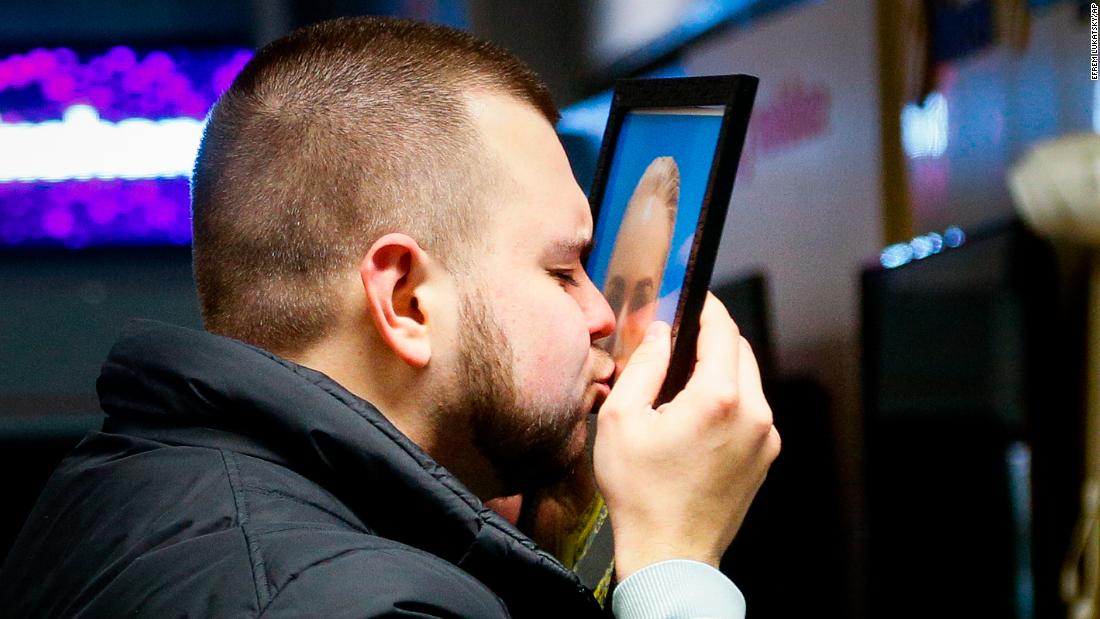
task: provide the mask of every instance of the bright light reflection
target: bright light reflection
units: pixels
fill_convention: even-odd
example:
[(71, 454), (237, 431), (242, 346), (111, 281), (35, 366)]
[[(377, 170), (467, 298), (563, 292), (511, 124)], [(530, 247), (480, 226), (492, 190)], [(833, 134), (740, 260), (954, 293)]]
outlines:
[(912, 158), (938, 157), (946, 153), (948, 138), (948, 106), (946, 98), (938, 92), (932, 92), (925, 100), (923, 105), (907, 104), (903, 109), (901, 117), (903, 147), (907, 155)]
[(932, 241), (926, 237), (923, 236), (914, 238), (909, 244), (913, 251), (913, 258), (919, 260), (926, 258), (934, 253)]
[(913, 250), (909, 243), (901, 243), (889, 246), (883, 250), (880, 257), (880, 261), (883, 267), (890, 269), (899, 267), (910, 262), (913, 258)]
[(932, 253), (938, 253), (942, 250), (944, 243), (943, 236), (935, 232), (933, 232), (926, 235), (926, 237), (931, 245)]
[(961, 245), (965, 242), (965, 233), (960, 228), (952, 226), (946, 229), (944, 233), (944, 241), (947, 246), (953, 248), (959, 247)]
[(965, 242), (965, 235), (960, 228), (953, 226), (946, 229), (943, 234), (933, 232), (913, 238), (910, 242), (891, 245), (882, 250), (880, 254), (880, 262), (882, 266), (888, 269), (898, 268), (915, 260), (922, 260), (932, 255), (940, 253), (944, 248), (957, 248)]
[(87, 105), (74, 105), (65, 110), (62, 120), (37, 123), (0, 123), (0, 182), (23, 181), (58, 181), (78, 179), (141, 179), (186, 177), (190, 175), (202, 136), (203, 121), (185, 117), (156, 120), (133, 118), (114, 123), (101, 120), (95, 108)]

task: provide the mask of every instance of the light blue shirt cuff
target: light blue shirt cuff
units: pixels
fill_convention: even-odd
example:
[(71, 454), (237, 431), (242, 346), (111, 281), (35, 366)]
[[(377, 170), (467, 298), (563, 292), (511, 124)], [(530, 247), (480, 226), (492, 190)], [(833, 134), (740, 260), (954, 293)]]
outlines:
[(617, 619), (744, 619), (746, 611), (745, 599), (739, 589), (722, 573), (708, 564), (690, 560), (668, 560), (652, 564), (639, 570), (621, 582), (614, 591), (612, 602), (612, 612)]

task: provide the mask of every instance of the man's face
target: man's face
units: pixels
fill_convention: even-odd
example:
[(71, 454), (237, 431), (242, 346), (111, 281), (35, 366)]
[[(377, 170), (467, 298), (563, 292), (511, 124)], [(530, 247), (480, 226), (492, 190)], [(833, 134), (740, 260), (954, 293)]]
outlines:
[(502, 485), (501, 492), (509, 495), (553, 484), (570, 471), (579, 455), (573, 445), (577, 417), (585, 417), (585, 403), (572, 399), (537, 407), (523, 404), (525, 397), (517, 390), (514, 368), (514, 351), (481, 287), (475, 286), (463, 291), (458, 319), (463, 329), (459, 332), (457, 376), (460, 382), (450, 387), (451, 393), (442, 394), (438, 401), (445, 403), (441, 412), (450, 418), (467, 420), (474, 448), (491, 464)]
[(612, 355), (616, 366), (616, 376), (621, 371), (627, 360), (642, 340), (646, 329), (653, 319), (671, 240), (671, 224), (667, 205), (654, 195), (640, 195), (631, 200), (624, 215), (610, 262), (603, 292), (616, 316), (617, 328), (614, 334), (598, 344)]
[[(459, 324), (460, 372), (467, 371), (467, 390), (480, 410), (472, 417), (475, 443), (509, 487), (506, 492), (519, 492), (564, 474), (585, 448), (587, 415), (606, 396), (613, 363), (593, 342), (610, 334), (615, 324), (609, 305), (584, 272), (582, 260), (592, 234), (592, 221), (586, 198), (575, 181), (564, 152), (550, 124), (533, 108), (509, 97), (486, 95), (471, 97), (471, 108), (492, 165), (501, 170), (494, 216), (485, 223), (489, 250), (481, 259), (475, 292), (466, 295), (463, 305), (464, 320)], [(492, 382), (499, 387), (488, 391), (481, 382)]]

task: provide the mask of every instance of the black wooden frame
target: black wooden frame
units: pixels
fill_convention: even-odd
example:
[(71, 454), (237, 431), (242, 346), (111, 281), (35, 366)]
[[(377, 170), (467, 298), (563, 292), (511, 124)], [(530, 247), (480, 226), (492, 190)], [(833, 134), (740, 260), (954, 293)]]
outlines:
[(721, 124), (697, 226), (672, 329), (673, 347), (669, 370), (656, 404), (668, 401), (685, 386), (694, 366), (699, 320), (715, 262), (758, 83), (757, 77), (745, 75), (725, 75), (687, 78), (619, 80), (616, 84), (590, 196), (593, 221), (599, 230), (599, 216), (622, 123), (629, 112), (657, 108), (680, 108), (723, 107)]

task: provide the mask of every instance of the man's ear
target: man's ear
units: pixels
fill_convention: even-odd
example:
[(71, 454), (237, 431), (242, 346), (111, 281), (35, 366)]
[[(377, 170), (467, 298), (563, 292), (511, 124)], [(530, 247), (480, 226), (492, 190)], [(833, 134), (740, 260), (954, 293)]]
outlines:
[(367, 303), (366, 308), (382, 339), (404, 362), (415, 368), (423, 368), (428, 364), (432, 353), (427, 322), (428, 318), (417, 295), (417, 291), (427, 276), (427, 256), (412, 237), (398, 233), (390, 233), (377, 240), (371, 247), (360, 264), (359, 269)]

